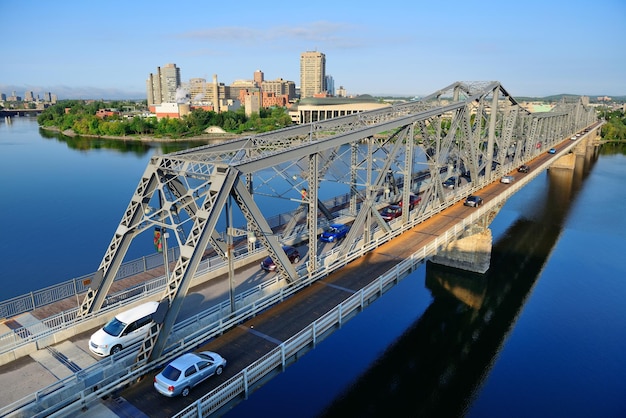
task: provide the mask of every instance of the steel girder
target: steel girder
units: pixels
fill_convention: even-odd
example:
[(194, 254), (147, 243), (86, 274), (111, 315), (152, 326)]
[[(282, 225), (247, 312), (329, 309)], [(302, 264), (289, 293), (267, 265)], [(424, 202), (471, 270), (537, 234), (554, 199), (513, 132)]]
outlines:
[[(403, 211), (402, 222), (406, 223), (417, 214), (434, 213), (446, 200), (450, 192), (441, 185), (449, 176), (466, 177), (474, 190), (491, 181), (505, 170), (528, 161), (543, 149), (593, 122), (595, 113), (580, 102), (574, 105), (562, 103), (551, 112), (531, 113), (522, 108), (498, 82), (461, 83), (457, 82), (420, 100), (374, 110), (196, 148), (152, 158), (129, 204), (100, 265), (99, 272), (80, 307), (81, 316), (100, 309), (131, 242), (140, 233), (155, 227), (173, 231), (181, 250), (161, 300), (169, 307), (164, 320), (154, 326), (144, 343), (139, 357), (140, 362), (159, 355), (203, 254), (211, 248), (224, 259), (228, 253), (223, 237), (216, 229), (228, 199), (232, 197), (245, 221), (249, 237), (255, 236), (276, 263), (278, 274), (290, 283), (299, 279), (299, 274), (283, 252), (279, 234), (269, 223), (254, 196), (266, 196), (296, 203), (307, 215), (303, 240), (309, 242), (307, 273), (312, 276), (320, 267), (316, 252), (318, 217), (319, 211), (328, 219), (331, 210), (323, 205), (320, 193), (330, 183), (344, 186), (349, 199), (348, 213), (354, 216), (350, 232), (337, 251), (345, 256), (371, 242), (377, 230), (390, 231), (395, 227), (382, 219), (378, 211), (380, 198), (402, 200), (404, 209), (409, 207), (409, 193), (419, 194), (423, 199), (413, 212)], [(283, 233), (291, 233), (298, 223), (296, 219)], [(400, 196), (389, 196), (397, 187)]]

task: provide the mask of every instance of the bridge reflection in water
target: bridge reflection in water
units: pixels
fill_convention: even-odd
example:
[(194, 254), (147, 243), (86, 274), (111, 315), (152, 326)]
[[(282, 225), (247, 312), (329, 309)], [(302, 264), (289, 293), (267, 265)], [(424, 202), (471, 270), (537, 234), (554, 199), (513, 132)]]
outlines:
[(321, 416), (326, 417), (353, 416), (365, 417), (384, 416), (462, 416), (468, 413), (507, 338), (540, 276), (542, 269), (558, 239), (571, 204), (582, 181), (590, 168), (588, 160), (582, 169), (572, 175), (556, 171), (548, 173), (549, 183), (547, 197), (533, 202), (546, 202), (544, 206), (529, 207), (502, 235), (493, 247), (490, 270), (482, 275), (427, 262), (425, 284), (433, 296), (433, 301), (420, 318), (344, 393), (338, 396)]
[[(157, 345), (152, 343), (158, 340), (158, 334), (164, 339), (170, 335), (169, 328), (172, 328), (184, 296), (186, 295), (190, 280), (196, 272), (198, 263), (205, 249), (208, 244), (204, 240), (212, 239), (215, 243), (216, 250), (222, 249), (223, 245), (215, 229), (215, 224), (222, 209), (231, 205), (227, 204), (233, 193), (234, 190), (241, 201), (237, 202), (242, 212), (249, 211), (245, 213), (247, 221), (255, 224), (254, 236), (266, 240), (265, 247), (275, 247), (279, 248), (266, 248), (274, 260), (280, 261), (280, 257), (274, 257), (282, 252), (278, 246), (278, 240), (274, 239), (270, 241), (269, 237), (273, 237), (273, 232), (252, 198), (249, 191), (244, 188), (242, 183), (238, 182), (239, 176), (234, 167), (227, 169), (226, 173), (219, 170), (225, 168), (218, 164), (218, 169), (211, 173), (218, 176), (224, 187), (219, 189), (218, 195), (221, 198), (216, 206), (214, 201), (207, 197), (215, 197), (212, 195), (215, 181), (211, 183), (211, 188), (206, 188), (207, 200), (203, 201), (212, 214), (211, 222), (207, 224), (204, 213), (209, 211), (197, 211), (198, 205), (189, 203), (188, 208), (190, 212), (188, 219), (195, 219), (206, 229), (190, 235), (195, 239), (199, 237), (203, 238), (201, 242), (194, 242), (193, 249), (194, 263), (190, 263), (189, 269), (183, 268), (174, 269), (177, 273), (174, 278), (175, 280), (167, 286), (168, 292), (176, 290), (176, 294), (171, 296), (173, 303), (177, 304), (173, 310), (169, 321), (164, 328), (166, 328), (164, 332), (157, 330), (149, 337), (150, 341), (145, 340), (139, 358), (143, 361), (150, 361), (151, 356), (154, 354), (160, 355), (159, 350), (153, 352), (151, 349)], [(372, 225), (377, 223), (381, 231), (384, 230), (389, 234), (397, 232), (399, 230), (392, 230), (392, 227), (381, 219), (373, 197), (384, 187), (384, 180), (389, 168), (397, 158), (404, 155), (407, 158), (401, 159), (407, 167), (403, 168), (406, 175), (403, 176), (405, 184), (403, 188), (403, 200), (408, 206), (409, 200), (409, 181), (412, 177), (413, 172), (412, 165), (412, 159), (407, 157), (413, 155), (412, 141), (409, 140), (405, 141), (408, 147), (408, 151), (402, 151), (398, 148), (403, 144), (403, 141), (393, 140), (395, 141), (386, 141), (392, 144), (395, 151), (394, 158), (389, 157), (385, 166), (380, 168), (377, 177), (376, 187), (372, 187), (368, 192), (366, 202), (369, 204), (365, 211), (360, 211), (356, 218), (360, 217), (360, 227), (350, 229), (354, 232), (354, 236), (345, 239), (343, 246), (345, 251), (344, 257), (351, 256), (353, 247), (358, 248), (357, 244), (362, 241), (373, 242), (376, 237), (372, 234), (373, 230)], [(161, 168), (151, 167), (147, 172), (151, 175), (145, 176), (145, 180), (149, 179), (155, 183), (149, 187), (144, 187), (143, 178), (136, 193), (137, 199), (133, 199), (129, 205), (128, 215), (132, 214), (133, 219), (124, 220), (124, 225), (128, 222), (137, 222), (137, 228), (144, 230), (149, 230), (152, 226), (151, 222), (156, 225), (161, 220), (160, 215), (156, 218), (150, 206), (143, 207), (145, 202), (149, 202), (151, 198), (157, 199), (157, 194), (156, 182), (165, 179), (157, 175), (159, 170), (171, 170), (173, 165), (176, 158), (181, 158), (180, 155), (171, 155), (160, 160), (164, 164)], [(108, 276), (97, 284), (91, 290), (92, 294), (83, 300), (88, 302), (80, 306), (86, 307), (82, 312), (86, 315), (92, 311), (98, 311), (105, 298), (119, 267), (119, 263), (123, 260), (125, 251), (134, 235), (129, 233), (124, 238), (124, 244), (120, 245), (118, 241), (119, 237), (116, 235), (109, 248), (111, 257), (107, 256), (103, 257), (103, 264), (108, 263), (107, 267), (100, 271), (107, 271)], [(187, 204), (186, 196), (196, 196), (196, 192), (192, 193), (192, 189), (205, 190), (205, 183), (195, 184), (186, 191), (178, 187), (181, 183), (173, 183), (169, 181), (159, 184), (161, 188), (169, 188), (172, 183), (175, 186), (173, 191), (168, 189), (174, 195), (170, 196), (172, 200), (165, 203), (163, 211), (167, 211), (172, 218), (180, 213), (178, 204)], [(431, 202), (430, 206), (444, 205), (449, 203), (447, 201), (448, 192), (441, 187), (442, 173), (438, 158), (432, 165), (430, 173), (437, 181), (432, 181), (424, 198), (424, 202), (429, 201)], [(319, 172), (318, 168), (317, 153), (319, 144), (311, 142), (311, 144), (306, 144), (298, 150), (299, 156), (305, 162), (309, 163), (302, 170), (308, 177), (310, 185), (316, 185)], [(309, 187), (309, 193), (314, 196), (307, 198), (311, 201), (305, 203), (313, 207), (308, 209), (307, 228), (309, 232), (309, 254), (316, 254), (317, 250), (316, 239), (315, 235), (318, 230), (317, 208), (319, 197), (315, 188)], [(337, 137), (332, 137), (320, 140), (320, 143), (325, 141), (327, 147), (332, 148), (339, 148), (351, 141), (360, 141), (365, 133), (368, 133), (370, 128), (364, 129), (362, 131), (354, 132), (349, 138)], [(484, 165), (488, 173), (493, 164), (488, 164), (486, 159), (475, 158), (475, 163), (470, 170), (470, 174), (473, 173), (472, 177), (474, 181), (478, 181), (482, 165)], [(299, 272), (287, 261), (282, 260), (282, 262), (285, 272), (282, 272), (285, 278), (290, 278), (296, 282), (300, 280)], [(246, 173), (258, 172), (257, 168), (260, 160), (248, 157), (250, 161), (246, 160), (239, 163), (239, 166), (247, 169)], [(366, 148), (369, 152), (366, 161), (370, 162), (365, 171), (370, 178), (373, 174), (372, 163), (379, 158), (373, 159), (374, 153), (370, 152), (375, 144), (374, 139), (370, 139), (371, 145)], [(404, 118), (400, 118), (392, 123), (403, 126), (407, 126), (405, 134), (401, 138), (411, 138), (414, 133), (413, 129), (409, 126)], [(317, 269), (321, 270), (323, 263), (317, 263), (314, 256), (307, 272), (313, 279), (317, 273)], [(473, 302), (469, 305), (474, 307), (473, 312), (483, 312), (485, 302), (480, 298), (472, 297)], [(558, 144), (561, 148), (570, 147), (568, 140), (567, 145), (561, 143), (561, 139), (555, 135), (551, 143)], [(537, 153), (536, 148), (530, 144), (536, 139), (531, 135), (526, 150), (533, 150), (533, 153)], [(423, 147), (423, 141), (430, 141), (430, 136), (428, 130), (424, 128), (423, 138), (421, 143)], [(180, 258), (176, 265), (187, 263), (189, 259), (187, 255)], [(507, 170), (516, 166), (518, 161), (507, 161)], [(480, 185), (473, 186), (473, 190), (494, 179), (490, 178), (482, 180)], [(468, 119), (471, 112), (459, 113), (459, 115), (464, 115), (464, 121), (469, 123)], [(441, 112), (445, 113), (452, 108), (445, 107), (434, 112), (438, 114)], [(349, 148), (354, 151), (353, 157), (358, 157), (357, 151), (360, 149), (356, 146)], [(502, 154), (500, 165), (502, 171), (505, 161), (506, 155)], [(171, 227), (177, 227), (183, 222), (173, 221)], [(277, 163), (282, 163), (282, 160), (272, 154), (270, 157), (273, 157)], [(415, 118), (428, 118), (428, 114), (420, 114)], [(185, 241), (182, 238), (187, 234), (181, 232), (179, 242)], [(289, 167), (283, 169), (283, 174), (287, 173)], [(447, 169), (451, 170), (455, 167), (451, 164)], [(142, 205), (135, 205), (137, 201), (142, 201)], [(441, 156), (442, 161), (447, 161), (443, 154)], [(424, 151), (426, 155), (429, 155), (428, 148)], [(540, 157), (545, 157), (545, 153), (541, 153)], [(97, 285), (105, 283), (101, 288)], [(451, 173), (446, 172), (445, 178)], [(408, 217), (408, 212), (402, 216)], [(336, 154), (330, 153), (331, 158)], [(458, 104), (459, 108), (465, 104)], [(187, 176), (180, 176), (186, 180)], [(367, 183), (371, 184), (371, 177)], [(428, 318), (428, 311), (424, 318)], [(469, 131), (464, 133), (469, 136)], [(371, 222), (373, 217), (376, 222)], [(196, 216), (199, 212), (202, 216)], [(404, 219), (406, 225), (408, 219)], [(354, 185), (359, 182), (353, 181)], [(119, 247), (124, 250), (118, 251)], [(503, 149), (508, 149), (508, 147), (503, 147)], [(152, 326), (157, 328), (157, 324)], [(160, 349), (165, 348), (160, 345)], [(485, 297), (489, 294), (488, 290)], [(157, 207), (156, 204), (151, 207)], [(510, 134), (513, 132), (506, 131)], [(253, 150), (257, 148), (249, 148)], [(563, 152), (567, 151), (563, 148)], [(454, 198), (462, 198), (458, 196)], [(132, 229), (124, 229), (129, 231)], [(464, 143), (460, 141), (457, 143)]]

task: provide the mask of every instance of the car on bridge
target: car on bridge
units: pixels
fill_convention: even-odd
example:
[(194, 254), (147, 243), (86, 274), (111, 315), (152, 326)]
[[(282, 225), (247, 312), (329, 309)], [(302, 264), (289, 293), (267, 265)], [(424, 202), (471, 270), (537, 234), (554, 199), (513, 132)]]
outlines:
[(192, 388), (213, 375), (221, 375), (227, 362), (225, 358), (215, 352), (207, 351), (196, 353), (187, 353), (180, 356), (172, 361), (158, 374), (154, 377), (154, 388), (164, 396), (173, 397), (180, 395), (187, 396)]
[(123, 312), (116, 315), (102, 328), (97, 331), (90, 337), (89, 344), (90, 351), (98, 356), (103, 357), (120, 352), (124, 348), (137, 342), (144, 339), (152, 323), (152, 317), (160, 302), (152, 301), (140, 305)]
[(530, 168), (529, 166), (524, 164), (519, 167), (517, 171), (521, 173), (528, 173)]
[(551, 149), (547, 152), (550, 154), (554, 154), (556, 153), (556, 149), (554, 148), (549, 148)]
[(512, 183), (514, 180), (514, 176), (508, 175), (506, 175), (502, 177), (500, 181), (501, 183), (508, 184)]
[[(282, 248), (285, 253), (292, 264), (298, 263), (300, 259), (300, 255), (298, 251), (295, 247), (289, 246), (283, 246)], [(274, 261), (268, 255), (261, 263), (261, 267), (264, 271), (269, 272), (276, 270), (276, 265)]]
[(402, 214), (402, 207), (398, 205), (390, 205), (386, 207), (380, 212), (381, 217), (386, 221), (388, 222), (392, 220), (401, 216)]
[(349, 231), (349, 227), (343, 224), (334, 223), (336, 224), (331, 224), (327, 227), (324, 230), (320, 236), (320, 240), (322, 241), (331, 243), (339, 240), (345, 237)]
[(450, 189), (454, 189), (457, 185), (458, 183), (456, 177), (450, 177), (442, 183), (444, 187), (445, 188)]
[[(415, 206), (421, 202), (421, 196), (413, 195), (415, 194), (410, 194), (409, 197), (409, 211), (413, 210)], [(401, 201), (395, 203), (395, 205), (402, 207), (403, 203), (402, 204), (403, 200), (399, 200)]]
[(464, 203), (465, 206), (476, 207), (480, 207), (483, 203), (483, 199), (479, 196), (475, 195), (471, 195), (466, 198), (466, 199)]

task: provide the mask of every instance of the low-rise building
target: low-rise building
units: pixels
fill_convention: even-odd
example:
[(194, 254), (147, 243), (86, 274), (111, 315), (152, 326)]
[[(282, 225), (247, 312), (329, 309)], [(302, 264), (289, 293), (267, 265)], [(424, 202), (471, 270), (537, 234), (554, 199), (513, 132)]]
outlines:
[(301, 100), (290, 108), (289, 112), (292, 122), (297, 124), (301, 124), (321, 121), (343, 116), (392, 106), (390, 104), (381, 102), (369, 95), (362, 95), (350, 98), (338, 97), (309, 97)]

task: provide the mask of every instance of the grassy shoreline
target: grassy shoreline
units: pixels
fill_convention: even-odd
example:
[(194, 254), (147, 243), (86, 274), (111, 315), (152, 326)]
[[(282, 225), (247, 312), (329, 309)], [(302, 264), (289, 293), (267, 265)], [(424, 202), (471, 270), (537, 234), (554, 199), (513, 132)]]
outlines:
[(205, 134), (198, 136), (194, 136), (178, 138), (158, 137), (143, 135), (116, 136), (104, 135), (76, 134), (71, 128), (63, 131), (59, 128), (54, 126), (45, 126), (39, 125), (40, 128), (49, 131), (58, 133), (70, 137), (80, 137), (99, 138), (126, 141), (155, 142), (174, 142), (197, 141), (202, 141), (229, 140), (241, 137), (243, 135), (228, 133), (215, 133)]

